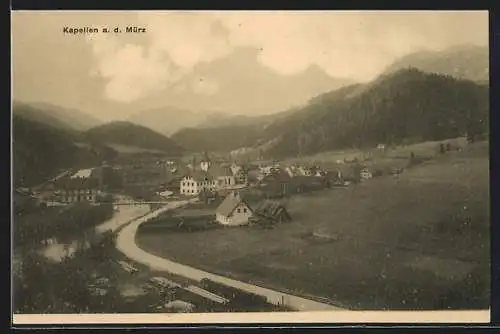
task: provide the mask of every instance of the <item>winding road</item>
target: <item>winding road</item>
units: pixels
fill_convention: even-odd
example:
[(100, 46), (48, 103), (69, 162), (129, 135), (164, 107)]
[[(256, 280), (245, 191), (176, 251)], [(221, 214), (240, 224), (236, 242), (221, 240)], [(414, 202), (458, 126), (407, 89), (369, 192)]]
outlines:
[(267, 298), (268, 302), (275, 304), (283, 304), (297, 311), (309, 311), (346, 310), (331, 305), (280, 292), (250, 284), (214, 274), (174, 262), (170, 260), (153, 255), (139, 248), (135, 241), (135, 237), (138, 227), (143, 223), (157, 216), (163, 212), (174, 209), (187, 204), (190, 201), (178, 201), (168, 203), (167, 205), (138, 218), (125, 225), (118, 233), (116, 243), (117, 249), (130, 259), (141, 264), (145, 265), (154, 270), (165, 271), (199, 281), (205, 278), (251, 293), (257, 294)]

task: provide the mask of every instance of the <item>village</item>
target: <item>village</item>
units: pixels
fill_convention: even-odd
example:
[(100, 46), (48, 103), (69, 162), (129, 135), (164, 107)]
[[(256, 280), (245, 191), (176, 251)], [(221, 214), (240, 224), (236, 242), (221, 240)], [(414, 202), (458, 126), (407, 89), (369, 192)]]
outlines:
[[(92, 168), (62, 171), (59, 176), (31, 189), (16, 189), (14, 196), (14, 210), (21, 211), (30, 206), (41, 208), (66, 208), (83, 203), (93, 206), (112, 205), (116, 215), (128, 208), (135, 208), (140, 216), (175, 203), (186, 203), (146, 219), (138, 225), (134, 243), (147, 252), (163, 257), (177, 259), (171, 240), (179, 239), (198, 245), (204, 236), (217, 242), (226, 238), (262, 238), (267, 230), (278, 229), (274, 234), (270, 232), (268, 237), (300, 230), (301, 240), (320, 245), (330, 244), (343, 237), (320, 228), (305, 230), (310, 219), (316, 219), (320, 213), (303, 216), (300, 202), (323, 201), (331, 191), (340, 196), (346, 191), (370, 183), (380, 178), (379, 184), (398, 183), (401, 176), (414, 167), (448, 154), (458, 154), (467, 147), (467, 139), (444, 141), (391, 149), (381, 144), (369, 151), (345, 156), (341, 159), (328, 158), (327, 162), (293, 161), (257, 161), (253, 163), (239, 163), (205, 152), (178, 159), (147, 155), (143, 157), (124, 157), (120, 160)], [(288, 303), (272, 302), (264, 296), (206, 279), (198, 281), (166, 271), (157, 272), (119, 252), (113, 246), (107, 250), (106, 261), (111, 261), (111, 266), (120, 272), (111, 274), (118, 277), (116, 284), (137, 290), (130, 296), (124, 296), (129, 308), (146, 308), (152, 312), (202, 312), (264, 310), (290, 310)], [(206, 253), (185, 253), (186, 249), (179, 253), (191, 266), (227, 276), (226, 269), (204, 264)], [(123, 222), (108, 230), (115, 240), (121, 229), (135, 219), (124, 214)], [(334, 299), (320, 299), (321, 292), (307, 297), (332, 305), (337, 305)], [(296, 295), (298, 290), (272, 285), (275, 290)], [(96, 275), (96, 281), (109, 280), (109, 276)], [(290, 228), (282, 227), (297, 220), (301, 221)], [(100, 283), (89, 283), (93, 292)], [(316, 192), (322, 199), (315, 200)], [(270, 285), (261, 281), (258, 285)]]
[[(214, 227), (256, 226), (266, 228), (293, 220), (283, 199), (296, 194), (331, 188), (341, 188), (373, 178), (371, 171), (356, 160), (338, 162), (342, 169), (330, 170), (318, 166), (295, 164), (285, 165), (277, 161), (265, 163), (239, 164), (214, 158), (205, 152), (199, 157), (193, 156), (185, 165), (181, 161), (148, 156), (142, 159), (124, 159), (118, 164), (105, 164), (92, 168), (62, 171), (57, 177), (31, 189), (16, 189), (14, 196), (14, 208), (16, 212), (26, 211), (30, 207), (46, 208), (53, 207), (68, 207), (82, 203), (98, 206), (102, 204), (112, 204), (117, 212), (121, 206), (149, 207), (146, 211), (154, 210), (170, 202), (188, 199), (190, 204), (156, 217), (141, 225), (139, 231), (158, 230), (159, 226), (162, 232), (176, 231), (208, 229)], [(285, 305), (272, 305), (260, 296), (211, 282), (212, 291), (203, 290), (205, 283), (196, 285), (192, 282), (184, 284), (173, 282), (167, 273), (156, 277), (143, 268), (138, 275), (140, 264), (131, 261), (115, 250), (110, 250), (111, 268), (117, 268), (125, 274), (124, 283), (131, 280), (139, 286), (135, 297), (140, 299), (149, 294), (150, 300), (166, 298), (167, 303), (159, 305), (153, 312), (175, 310), (190, 312), (241, 310), (287, 309)], [(96, 282), (89, 284), (89, 289), (98, 295), (103, 282), (109, 284), (109, 277), (96, 275)], [(126, 295), (124, 299), (128, 301), (135, 298)]]
[[(216, 203), (220, 205), (214, 216), (219, 224), (233, 226), (249, 224), (258, 214), (257, 206), (231, 207), (235, 197), (239, 198), (239, 204), (244, 205), (246, 197), (259, 200), (264, 208), (264, 202), (272, 202), (291, 195), (326, 188), (344, 187), (361, 182), (383, 173), (379, 168), (373, 171), (356, 158), (349, 160), (337, 161), (338, 168), (326, 168), (318, 165), (304, 164), (283, 164), (278, 161), (241, 164), (213, 159), (205, 151), (198, 163), (194, 156), (189, 163), (183, 164), (180, 160), (160, 159), (156, 157), (136, 158), (127, 164), (112, 165), (107, 163), (93, 168), (63, 171), (59, 176), (31, 189), (19, 188), (15, 191), (15, 204), (22, 205), (29, 200), (37, 205), (50, 206), (61, 206), (81, 202), (87, 202), (92, 204), (105, 203), (122, 203), (125, 197), (134, 201), (153, 205), (165, 202), (170, 199), (189, 198), (195, 197), (212, 208)], [(403, 168), (393, 168), (384, 172), (396, 175), (402, 172)]]

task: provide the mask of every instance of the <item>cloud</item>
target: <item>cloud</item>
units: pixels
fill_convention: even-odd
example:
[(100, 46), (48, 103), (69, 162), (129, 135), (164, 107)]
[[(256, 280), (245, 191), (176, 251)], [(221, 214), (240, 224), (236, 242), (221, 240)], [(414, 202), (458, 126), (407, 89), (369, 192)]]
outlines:
[[(175, 82), (179, 83), (199, 64), (213, 61), (229, 55), (238, 47), (252, 47), (259, 50), (258, 61), (264, 66), (284, 75), (296, 74), (311, 65), (317, 65), (332, 77), (346, 77), (361, 81), (371, 80), (394, 60), (410, 52), (422, 49), (440, 49), (456, 44), (472, 43), (485, 45), (488, 41), (488, 12), (351, 12), (141, 12), (138, 16), (138, 22), (147, 28), (143, 43), (138, 45), (112, 40), (90, 40), (98, 65), (98, 73), (109, 80), (106, 93), (109, 98), (119, 101), (130, 101), (146, 96)], [(190, 89), (196, 94), (213, 94), (217, 89), (216, 83), (205, 77), (206, 82), (179, 86), (178, 90)]]
[(157, 49), (135, 44), (128, 44), (120, 45), (117, 41), (112, 38), (101, 37), (105, 35), (96, 35), (88, 38), (94, 53), (98, 60), (97, 66), (91, 74), (100, 76), (108, 80), (105, 90), (105, 94), (109, 99), (121, 102), (130, 102), (164, 89), (168, 85), (173, 85), (185, 75), (178, 69), (160, 52)]

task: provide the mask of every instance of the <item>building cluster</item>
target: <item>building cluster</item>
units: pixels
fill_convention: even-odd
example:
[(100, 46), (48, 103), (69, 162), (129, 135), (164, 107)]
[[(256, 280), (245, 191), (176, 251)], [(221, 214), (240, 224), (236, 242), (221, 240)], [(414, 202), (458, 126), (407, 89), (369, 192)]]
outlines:
[(216, 191), (228, 189), (237, 189), (243, 187), (247, 184), (247, 174), (243, 167), (236, 164), (227, 164), (213, 163), (206, 153), (205, 155), (198, 165), (192, 162), (180, 182), (180, 194), (190, 196), (198, 196), (201, 192), (206, 191), (216, 192)]
[(235, 191), (227, 196), (225, 198), (216, 210), (215, 220), (219, 223), (226, 226), (236, 226), (247, 225), (252, 223), (259, 224), (272, 224), (289, 222), (291, 218), (286, 209), (280, 202), (266, 199), (253, 206), (241, 196), (239, 192)]
[[(194, 158), (188, 163), (175, 160), (157, 158), (128, 160), (109, 167), (106, 163), (97, 167), (67, 172), (47, 183), (33, 195), (40, 201), (52, 205), (61, 205), (82, 202), (96, 203), (108, 194), (121, 194), (140, 199), (173, 195), (202, 198), (208, 203), (217, 198), (222, 199), (233, 192), (251, 188), (260, 193), (264, 199), (278, 198), (328, 187), (341, 186), (373, 177), (372, 172), (365, 166), (357, 165), (357, 170), (350, 164), (338, 164), (338, 170), (327, 170), (316, 165), (294, 164), (285, 165), (277, 161), (266, 163), (253, 163), (240, 164), (217, 159), (205, 153), (198, 162)], [(240, 214), (245, 215), (245, 210), (242, 206)]]
[(110, 190), (110, 185), (112, 188), (119, 187), (113, 185), (117, 183), (115, 170), (110, 166), (105, 164), (96, 168), (81, 169), (77, 171), (70, 172), (66, 172), (35, 189), (28, 189), (24, 191), (38, 202), (47, 206), (63, 205), (84, 202), (95, 204), (100, 201), (105, 193)]

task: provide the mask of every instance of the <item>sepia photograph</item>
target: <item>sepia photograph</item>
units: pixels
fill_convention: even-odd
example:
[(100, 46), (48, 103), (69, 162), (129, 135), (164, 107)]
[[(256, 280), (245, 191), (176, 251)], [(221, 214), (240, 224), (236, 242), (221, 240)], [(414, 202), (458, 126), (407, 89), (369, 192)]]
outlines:
[(488, 323), (491, 291), (489, 144), (489, 13), (485, 11), (11, 11), (12, 88), (11, 131), (12, 200), (11, 239), (12, 308), (15, 323), (82, 323), (81, 315), (89, 316), (90, 322), (130, 322), (134, 314), (138, 323), (248, 322), (333, 322), (336, 314), (361, 315), (380, 311), (386, 322), (396, 322), (396, 314), (407, 314), (407, 322), (426, 311), (433, 320), (474, 322), (467, 311)]

